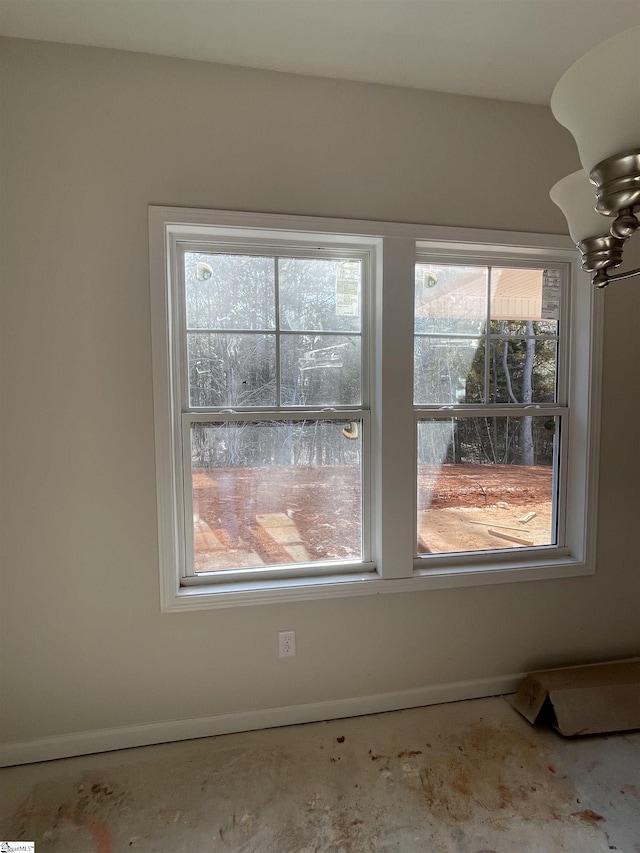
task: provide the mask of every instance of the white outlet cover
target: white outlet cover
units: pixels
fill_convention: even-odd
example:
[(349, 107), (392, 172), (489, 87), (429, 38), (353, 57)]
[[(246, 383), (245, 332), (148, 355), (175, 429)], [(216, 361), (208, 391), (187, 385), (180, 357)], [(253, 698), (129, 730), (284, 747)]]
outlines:
[(284, 631), (279, 633), (279, 657), (288, 657), (296, 655), (296, 640), (295, 631)]

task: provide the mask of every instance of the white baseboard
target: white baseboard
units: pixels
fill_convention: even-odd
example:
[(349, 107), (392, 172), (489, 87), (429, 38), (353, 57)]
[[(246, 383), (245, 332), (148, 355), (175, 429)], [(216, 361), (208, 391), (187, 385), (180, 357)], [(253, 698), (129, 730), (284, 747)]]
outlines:
[(338, 700), (280, 707), (180, 720), (89, 731), (0, 745), (0, 766), (10, 766), (135, 747), (304, 723), (337, 719), (490, 696), (513, 692), (525, 674), (508, 675), (436, 685), (404, 691)]

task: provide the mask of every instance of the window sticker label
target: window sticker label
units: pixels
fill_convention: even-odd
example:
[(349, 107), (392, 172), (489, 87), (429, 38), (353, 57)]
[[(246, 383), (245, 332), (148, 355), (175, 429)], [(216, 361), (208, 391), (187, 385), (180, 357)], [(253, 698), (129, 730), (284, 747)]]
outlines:
[(337, 272), (336, 281), (336, 314), (346, 316), (357, 316), (359, 312), (360, 262), (348, 261), (340, 265)]
[(559, 270), (543, 270), (541, 318), (547, 320), (559, 320), (560, 292), (560, 274)]

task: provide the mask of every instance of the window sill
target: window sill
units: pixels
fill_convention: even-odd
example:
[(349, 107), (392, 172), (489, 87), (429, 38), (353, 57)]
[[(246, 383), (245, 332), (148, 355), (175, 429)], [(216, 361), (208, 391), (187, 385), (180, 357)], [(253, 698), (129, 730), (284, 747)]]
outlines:
[(538, 561), (502, 563), (480, 569), (468, 566), (444, 567), (429, 569), (417, 568), (412, 577), (383, 579), (375, 572), (369, 573), (271, 580), (258, 583), (214, 584), (182, 587), (163, 597), (162, 612), (179, 612), (264, 604), (287, 603), (364, 595), (411, 592), (492, 584), (557, 579), (594, 574), (594, 568), (583, 561), (563, 555), (543, 562)]

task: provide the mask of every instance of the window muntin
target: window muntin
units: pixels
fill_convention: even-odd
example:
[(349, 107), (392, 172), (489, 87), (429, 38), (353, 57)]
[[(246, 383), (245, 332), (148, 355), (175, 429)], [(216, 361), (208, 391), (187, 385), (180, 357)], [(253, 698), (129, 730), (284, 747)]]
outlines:
[(417, 496), (417, 557), (558, 545), (562, 507), (560, 422), (569, 412), (559, 401), (559, 340), (562, 270), (488, 265), (463, 266), (420, 261), (416, 264), (414, 324), (414, 404), (416, 408)]
[(363, 401), (368, 397), (363, 320), (367, 255), (338, 249), (298, 250), (294, 256), (275, 247), (257, 254), (228, 242), (219, 248), (183, 249), (176, 301), (184, 305), (183, 321), (175, 334), (180, 352), (175, 362), (187, 365), (182, 400), (182, 460), (184, 479), (185, 578), (217, 580), (243, 572), (268, 575), (293, 566), (302, 576), (320, 562), (333, 572), (336, 565), (359, 567), (369, 558), (368, 486), (369, 420)]

